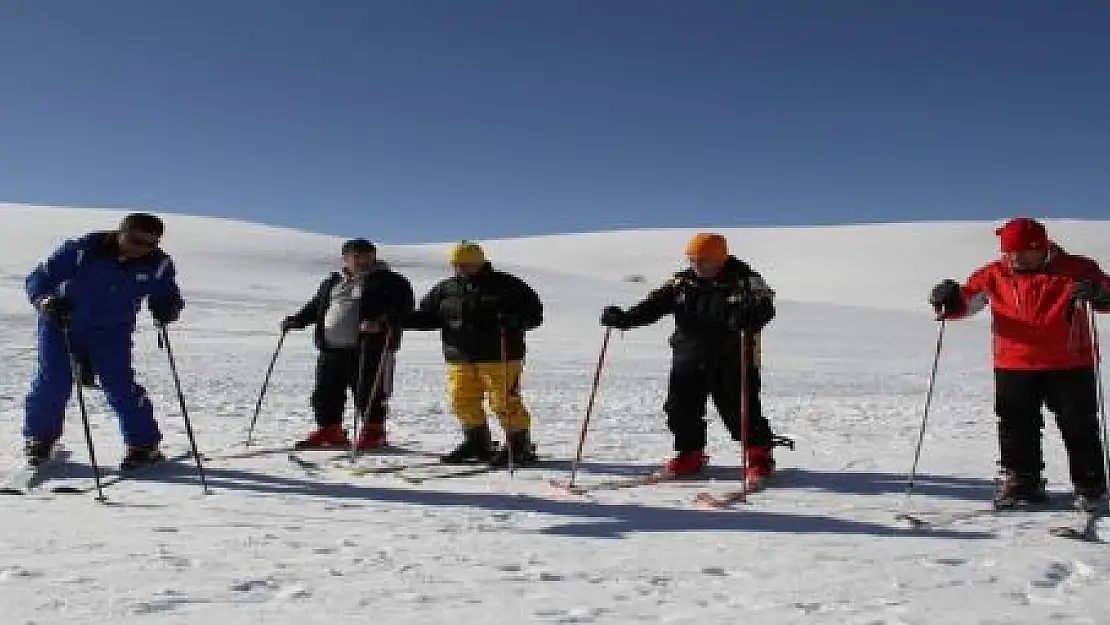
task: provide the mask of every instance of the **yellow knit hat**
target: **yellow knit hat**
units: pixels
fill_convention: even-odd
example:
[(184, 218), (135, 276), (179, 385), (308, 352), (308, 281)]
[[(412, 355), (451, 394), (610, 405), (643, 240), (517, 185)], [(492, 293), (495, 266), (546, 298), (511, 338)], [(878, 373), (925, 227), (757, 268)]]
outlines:
[(449, 254), (449, 260), (452, 265), (478, 265), (486, 262), (486, 258), (482, 249), (478, 244), (467, 240), (463, 240), (454, 245)]

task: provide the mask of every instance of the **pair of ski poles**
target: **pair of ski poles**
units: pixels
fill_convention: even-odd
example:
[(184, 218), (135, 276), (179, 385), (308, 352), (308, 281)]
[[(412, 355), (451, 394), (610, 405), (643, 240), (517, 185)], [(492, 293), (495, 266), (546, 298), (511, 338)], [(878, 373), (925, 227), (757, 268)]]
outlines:
[[(583, 452), (607, 352), (613, 327), (606, 327), (598, 360), (591, 383), (589, 394), (575, 454), (567, 487), (572, 490), (576, 485), (577, 472), (583, 456)], [(747, 331), (740, 330), (739, 334), (740, 346), (740, 411), (741, 445), (741, 475), (747, 475), (747, 454), (746, 449), (749, 414), (748, 382), (749, 352), (749, 335)]]
[[(356, 411), (354, 431), (357, 435), (366, 424), (373, 401), (381, 391), (390, 353), (389, 346), (392, 340), (394, 330), (391, 325), (386, 331), (384, 344), (365, 406)], [(283, 329), (266, 371), (248, 430), (245, 446), (250, 447), (253, 442), (253, 433), (260, 415), (263, 402), (277, 361), (289, 330)], [(359, 349), (359, 368), (356, 385), (360, 392), (365, 386), (367, 375), (368, 360), (366, 356), (368, 351), (367, 344), (368, 340), (365, 336), (361, 341)], [(352, 437), (350, 449), (350, 459), (352, 463), (357, 461), (359, 449), (356, 437)]]
[[(1094, 373), (1096, 381), (1096, 397), (1098, 409), (1099, 433), (1102, 446), (1102, 460), (1106, 485), (1110, 491), (1110, 450), (1105, 402), (1105, 393), (1101, 373), (1099, 334), (1095, 310), (1090, 301), (1085, 301), (1082, 307), (1087, 319), (1094, 365)], [(908, 509), (922, 450), (930, 411), (946, 325), (946, 319), (942, 316), (938, 321), (938, 332), (926, 397), (913, 460), (905, 492), (906, 497), (905, 504)]]
[[(61, 326), (65, 346), (70, 363), (72, 383), (75, 390), (90, 462), (92, 468), (97, 501), (106, 502), (100, 471), (95, 452), (84, 394), (80, 363), (72, 342), (68, 319), (62, 319)], [(205, 473), (192, 426), (188, 413), (180, 379), (166, 324), (157, 324), (159, 334), (158, 339), (159, 346), (165, 348), (170, 367), (192, 454), (195, 460), (202, 490), (205, 494), (209, 494)]]

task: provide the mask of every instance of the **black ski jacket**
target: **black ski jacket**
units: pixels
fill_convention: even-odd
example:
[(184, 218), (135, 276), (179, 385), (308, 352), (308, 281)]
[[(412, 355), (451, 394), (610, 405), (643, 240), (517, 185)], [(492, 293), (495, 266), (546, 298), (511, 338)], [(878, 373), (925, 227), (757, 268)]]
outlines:
[(525, 332), (539, 327), (543, 321), (543, 305), (535, 291), (522, 280), (510, 274), (494, 270), (488, 261), (473, 277), (454, 276), (444, 279), (432, 288), (405, 322), (405, 328), (423, 330), (440, 330), (446, 362), (461, 363), (500, 361), (502, 323), (509, 323), (504, 329), (507, 341), (507, 359), (520, 360), (525, 356)]
[(730, 317), (734, 305), (729, 300), (741, 302), (748, 311), (745, 327), (751, 336), (753, 343), (757, 342), (757, 335), (775, 316), (773, 293), (758, 272), (735, 257), (729, 256), (717, 277), (704, 279), (698, 278), (692, 269), (677, 272), (668, 282), (654, 290), (625, 313), (625, 326), (630, 327), (648, 325), (657, 321), (667, 314), (672, 314), (675, 322), (675, 330), (669, 340), (675, 360), (693, 359), (702, 362), (739, 361), (740, 351), (739, 333)]
[[(373, 271), (364, 278), (359, 314), (360, 321), (384, 319), (393, 329), (389, 350), (399, 349), (402, 331), (401, 323), (414, 309), (415, 298), (411, 285), (407, 278), (391, 270), (387, 264), (378, 261)], [(320, 350), (328, 349), (324, 339), (323, 322), (330, 300), (332, 289), (344, 276), (335, 271), (321, 282), (315, 295), (292, 317), (296, 327), (304, 328), (315, 323), (314, 341)], [(384, 339), (384, 334), (375, 339), (380, 342)]]

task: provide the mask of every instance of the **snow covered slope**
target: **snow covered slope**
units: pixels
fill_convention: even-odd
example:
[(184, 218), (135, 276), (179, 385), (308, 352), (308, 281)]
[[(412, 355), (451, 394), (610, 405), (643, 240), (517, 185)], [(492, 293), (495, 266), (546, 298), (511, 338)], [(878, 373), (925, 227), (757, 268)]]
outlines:
[[(711, 479), (567, 498), (551, 491), (548, 479), (567, 476), (602, 335), (597, 313), (607, 303), (629, 304), (680, 265), (687, 230), (567, 235), (489, 242), (492, 261), (529, 279), (545, 299), (549, 321), (532, 336), (524, 390), (546, 466), (518, 472), (408, 483), (391, 474), (354, 476), (338, 469), (301, 467), (279, 454), (207, 462), (211, 495), (201, 495), (193, 465), (181, 461), (106, 488), (111, 505), (96, 504), (89, 496), (52, 494), (49, 484), (88, 485), (90, 471), (75, 407), (69, 409), (65, 473), (29, 496), (0, 498), (0, 603), (10, 623), (474, 623), (981, 623), (1110, 623), (1110, 555), (1106, 547), (1048, 537), (1045, 527), (1071, 518), (1061, 510), (975, 518), (932, 533), (911, 532), (895, 526), (921, 415), (936, 329), (922, 303), (927, 288), (942, 276), (961, 277), (996, 253), (992, 223), (726, 230), (734, 249), (764, 272), (784, 303), (766, 336), (765, 407), (777, 432), (797, 438), (798, 450), (779, 453), (779, 485), (728, 511), (704, 511), (690, 505), (695, 491), (735, 486), (737, 452), (710, 411)], [(240, 448), (276, 338), (277, 321), (301, 303), (337, 261), (338, 238), (225, 220), (169, 215), (165, 247), (178, 262), (189, 307), (172, 334), (188, 405), (202, 451), (216, 457)], [(992, 491), (995, 450), (986, 324), (953, 324), (949, 330), (913, 508), (939, 511), (979, 509)], [(651, 469), (671, 451), (660, 408), (664, 395), (669, 323), (613, 336), (580, 479), (583, 483)], [(0, 205), (0, 462), (11, 472), (19, 458), (21, 404), (33, 367), (33, 319), (22, 293), (23, 275), (63, 237), (115, 225), (121, 212)], [(400, 354), (389, 436), (397, 446), (417, 452), (444, 450), (458, 437), (444, 397), (442, 356), (434, 333), (410, 333)], [(306, 409), (315, 355), (306, 332), (286, 341), (257, 430), (260, 446), (280, 446), (303, 434), (311, 425)], [(188, 449), (168, 365), (145, 319), (136, 336), (136, 367), (156, 404), (170, 454)], [(413, 280), (419, 293), (445, 274), (445, 245), (383, 245), (382, 256)], [(1110, 222), (1049, 222), (1050, 230), (1067, 249), (1110, 262)], [(115, 424), (98, 391), (88, 394), (98, 456), (104, 465), (116, 465), (121, 454)], [(1051, 425), (1045, 444), (1050, 488), (1062, 502), (1068, 491), (1063, 453)], [(371, 457), (364, 464), (396, 462), (399, 458)]]

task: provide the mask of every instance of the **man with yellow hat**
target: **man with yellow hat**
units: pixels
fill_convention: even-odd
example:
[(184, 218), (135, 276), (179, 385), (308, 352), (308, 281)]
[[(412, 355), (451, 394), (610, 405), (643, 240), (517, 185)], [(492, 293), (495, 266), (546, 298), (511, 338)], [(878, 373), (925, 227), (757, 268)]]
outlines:
[[(430, 290), (405, 324), (406, 329), (440, 330), (447, 367), (450, 404), (463, 429), (463, 439), (456, 449), (440, 458), (445, 463), (489, 462), (492, 466), (506, 466), (511, 461), (519, 466), (534, 463), (537, 458), (530, 434), (531, 418), (520, 396), (520, 385), (525, 353), (525, 332), (539, 327), (543, 320), (543, 305), (533, 289), (518, 277), (494, 269), (477, 242), (461, 241), (452, 247), (448, 256), (455, 274), (441, 281)], [(497, 416), (509, 444), (500, 448), (494, 444), (482, 403), (488, 397), (489, 407)]]
[[(688, 241), (685, 251), (691, 267), (675, 274), (667, 283), (649, 293), (645, 299), (626, 311), (614, 306), (605, 307), (601, 319), (602, 325), (623, 330), (650, 324), (669, 314), (674, 316), (676, 328), (670, 340), (673, 355), (664, 409), (677, 454), (665, 464), (663, 471), (674, 476), (699, 473), (706, 464), (706, 402), (710, 396), (733, 440), (746, 443), (746, 481), (755, 482), (769, 476), (774, 466), (771, 450), (775, 439), (761, 409), (758, 349), (758, 333), (774, 318), (773, 292), (757, 272), (728, 252), (726, 239), (718, 233), (698, 233)], [(741, 415), (742, 391), (741, 386), (742, 354), (746, 355), (747, 432), (743, 431)], [(741, 347), (741, 331), (749, 338), (749, 345)]]

